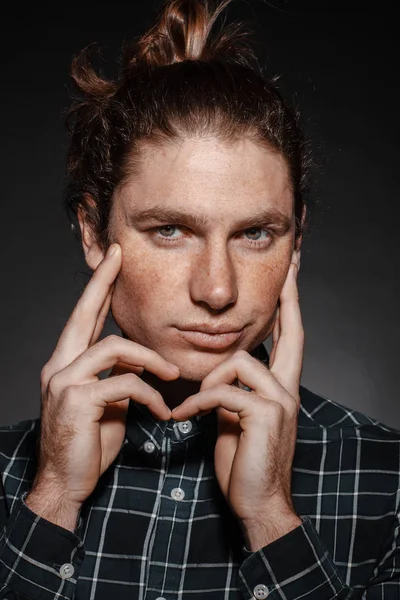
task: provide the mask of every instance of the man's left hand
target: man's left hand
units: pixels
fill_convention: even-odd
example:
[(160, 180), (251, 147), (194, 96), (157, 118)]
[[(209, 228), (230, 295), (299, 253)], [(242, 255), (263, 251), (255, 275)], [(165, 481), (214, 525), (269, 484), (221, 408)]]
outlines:
[[(303, 360), (304, 334), (300, 310), (297, 283), (299, 253), (295, 252), (280, 297), (280, 303), (273, 330), (273, 344), (268, 368), (244, 350), (240, 350), (210, 372), (203, 381), (199, 393), (189, 397), (179, 406), (172, 411), (172, 417), (182, 422), (195, 415), (205, 414), (216, 408), (218, 420), (218, 437), (215, 449), (215, 471), (221, 490), (242, 528), (248, 549), (254, 551), (272, 542), (300, 525), (303, 521), (295, 514), (291, 494), (291, 473), (297, 435), (297, 418), (300, 405), (299, 386)], [(252, 391), (246, 391), (231, 384), (237, 379)]]

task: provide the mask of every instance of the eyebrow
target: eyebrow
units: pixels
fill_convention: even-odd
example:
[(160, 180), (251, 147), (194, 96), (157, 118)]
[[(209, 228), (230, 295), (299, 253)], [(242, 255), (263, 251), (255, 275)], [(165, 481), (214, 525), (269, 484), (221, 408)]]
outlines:
[[(199, 228), (205, 228), (213, 219), (204, 215), (192, 214), (178, 209), (168, 208), (161, 206), (153, 206), (152, 208), (136, 211), (129, 214), (128, 218), (131, 223), (135, 225), (139, 225), (148, 222), (159, 222), (173, 224), (181, 224), (187, 226), (193, 226)], [(267, 225), (277, 225), (284, 233), (290, 229), (293, 223), (293, 217), (284, 213), (273, 207), (269, 207), (264, 209), (256, 214), (245, 218), (235, 222), (234, 227), (238, 229), (243, 229), (255, 227), (264, 227)]]

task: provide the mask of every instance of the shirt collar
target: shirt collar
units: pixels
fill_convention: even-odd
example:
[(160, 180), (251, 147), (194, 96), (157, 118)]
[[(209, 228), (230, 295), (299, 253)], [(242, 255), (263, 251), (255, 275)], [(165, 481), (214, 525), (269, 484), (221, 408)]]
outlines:
[[(157, 420), (146, 406), (135, 402), (131, 399), (129, 405), (126, 421), (126, 441), (130, 443), (136, 450), (143, 454), (148, 454), (156, 458), (161, 453), (162, 443), (165, 436), (170, 437), (172, 442), (186, 441), (201, 434), (205, 434), (216, 440), (217, 426), (217, 422), (215, 410), (203, 416), (196, 416), (185, 422), (178, 422), (173, 419), (166, 421)], [(250, 354), (268, 366), (269, 356), (264, 345), (260, 343)]]

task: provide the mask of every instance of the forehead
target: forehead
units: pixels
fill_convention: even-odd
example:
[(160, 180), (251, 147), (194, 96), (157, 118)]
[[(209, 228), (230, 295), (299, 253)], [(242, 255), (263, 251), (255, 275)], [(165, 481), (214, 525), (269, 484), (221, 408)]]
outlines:
[(272, 207), (277, 208), (289, 215), (293, 212), (293, 199), (288, 168), (285, 160), (279, 155), (247, 139), (229, 143), (214, 139), (185, 139), (157, 146), (143, 145), (140, 160), (134, 174), (127, 181), (121, 190), (118, 200), (127, 209), (150, 208), (152, 204), (164, 205), (169, 208), (177, 208), (210, 214), (216, 218), (225, 218), (230, 214), (238, 214), (245, 216), (250, 212)]

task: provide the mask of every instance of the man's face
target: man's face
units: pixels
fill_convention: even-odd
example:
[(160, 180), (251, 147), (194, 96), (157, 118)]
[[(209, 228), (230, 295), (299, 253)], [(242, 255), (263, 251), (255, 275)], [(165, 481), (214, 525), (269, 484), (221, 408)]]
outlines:
[[(182, 378), (200, 381), (216, 366), (239, 349), (252, 350), (271, 333), (277, 302), (291, 262), (294, 240), (293, 195), (290, 188), (287, 166), (282, 158), (246, 139), (229, 145), (216, 139), (189, 139), (160, 147), (146, 147), (137, 173), (114, 195), (110, 223), (111, 239), (122, 247), (122, 267), (115, 284), (111, 308), (116, 323), (130, 339), (156, 351), (169, 361), (179, 366)], [(220, 336), (186, 332), (192, 328), (215, 331), (217, 327), (236, 333)]]

